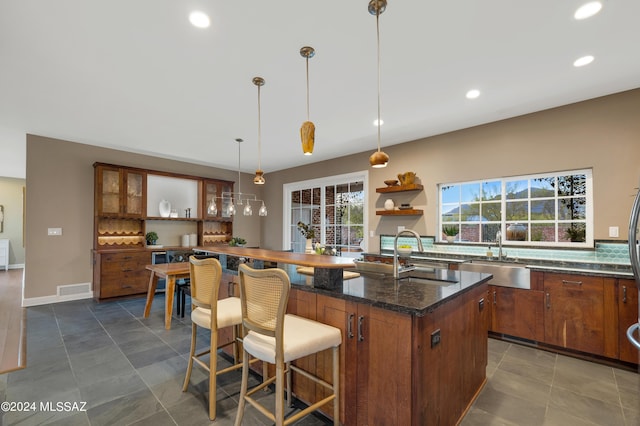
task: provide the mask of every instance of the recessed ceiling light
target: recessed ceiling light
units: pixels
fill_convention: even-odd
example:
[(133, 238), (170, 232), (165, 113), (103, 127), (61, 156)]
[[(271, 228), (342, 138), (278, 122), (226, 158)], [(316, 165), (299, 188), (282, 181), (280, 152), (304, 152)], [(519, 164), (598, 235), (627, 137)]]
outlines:
[(602, 8), (602, 3), (598, 1), (594, 1), (585, 4), (578, 8), (574, 14), (574, 18), (577, 20), (580, 20), (588, 18), (598, 13)]
[(574, 67), (581, 67), (589, 64), (594, 61), (594, 57), (590, 55), (587, 55), (577, 59), (573, 62)]
[(480, 91), (476, 89), (471, 89), (473, 90), (469, 90), (466, 94), (466, 98), (471, 99), (475, 99), (479, 97), (480, 93)]
[(189, 19), (192, 25), (199, 28), (206, 28), (210, 26), (210, 20), (208, 16), (204, 13), (200, 11), (194, 11), (189, 15)]
[[(373, 125), (376, 126), (378, 126), (378, 121), (377, 119), (373, 121)], [(383, 125), (384, 125), (384, 120), (381, 119), (380, 122), (380, 126)]]

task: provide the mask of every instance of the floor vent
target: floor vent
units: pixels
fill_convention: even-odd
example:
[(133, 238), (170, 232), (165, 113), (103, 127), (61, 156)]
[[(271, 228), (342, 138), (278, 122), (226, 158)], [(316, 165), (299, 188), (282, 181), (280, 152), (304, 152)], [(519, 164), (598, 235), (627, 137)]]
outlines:
[(83, 283), (81, 284), (62, 285), (57, 287), (58, 296), (67, 296), (72, 295), (83, 294), (91, 292), (91, 283)]

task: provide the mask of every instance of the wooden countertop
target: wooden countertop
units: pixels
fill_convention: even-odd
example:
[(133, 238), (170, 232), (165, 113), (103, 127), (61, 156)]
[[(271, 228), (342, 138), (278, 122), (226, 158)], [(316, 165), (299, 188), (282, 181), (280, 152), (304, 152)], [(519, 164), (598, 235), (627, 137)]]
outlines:
[(219, 246), (205, 246), (195, 247), (194, 250), (213, 253), (223, 254), (254, 259), (263, 260), (310, 267), (328, 269), (333, 269), (356, 268), (353, 259), (345, 257), (330, 256), (289, 252), (263, 249), (236, 247), (221, 245)]

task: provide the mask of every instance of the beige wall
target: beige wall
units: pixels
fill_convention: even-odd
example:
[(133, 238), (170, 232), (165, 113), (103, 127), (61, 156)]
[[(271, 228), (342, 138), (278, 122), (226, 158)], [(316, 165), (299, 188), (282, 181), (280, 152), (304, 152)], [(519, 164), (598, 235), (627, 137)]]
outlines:
[[(92, 282), (94, 163), (101, 162), (233, 181), (237, 181), (237, 172), (97, 147), (33, 135), (27, 135), (27, 166), (26, 239), (25, 298), (43, 297), (55, 295), (57, 286)], [(247, 239), (249, 245), (260, 245), (260, 224), (263, 219), (257, 215), (251, 217), (237, 216), (234, 220), (234, 233)], [(63, 227), (62, 237), (47, 236), (48, 227)], [(242, 188), (252, 186), (252, 176), (242, 174)], [(157, 232), (169, 236), (173, 230), (170, 225)], [(183, 233), (181, 227), (177, 232)]]
[(25, 262), (25, 253), (23, 239), (23, 203), (23, 193), (25, 186), (25, 180), (5, 177), (0, 177), (0, 205), (4, 205), (4, 223), (3, 230), (0, 234), (0, 239), (9, 239), (10, 243), (9, 262), (10, 266), (23, 265)]
[[(249, 244), (275, 249), (282, 249), (282, 186), (286, 183), (364, 170), (369, 171), (369, 227), (376, 235), (368, 240), (370, 252), (379, 249), (379, 234), (394, 234), (398, 225), (415, 229), (423, 235), (434, 235), (437, 215), (437, 183), (592, 167), (594, 180), (595, 239), (608, 239), (608, 226), (619, 226), (621, 240), (625, 239), (629, 212), (640, 176), (640, 88), (630, 91), (511, 119), (385, 148), (392, 160), (386, 169), (370, 169), (367, 159), (375, 147), (363, 147), (362, 153), (264, 175), (267, 182), (260, 192), (267, 203), (269, 214), (266, 218), (236, 216), (233, 233), (246, 238)], [(29, 135), (27, 139), (27, 216), (25, 297), (53, 296), (58, 285), (90, 282), (92, 278), (93, 163), (97, 161), (236, 181), (236, 172)], [(415, 171), (426, 190), (416, 194), (394, 197), (398, 203), (405, 200), (426, 211), (424, 216), (399, 218), (375, 216), (375, 209), (380, 209), (386, 197), (375, 194), (375, 187), (384, 186), (383, 181), (407, 170)], [(46, 237), (47, 227), (63, 227), (63, 237)], [(252, 187), (251, 176), (242, 174), (242, 188)]]
[[(608, 239), (608, 226), (619, 226), (621, 240), (626, 239), (629, 212), (640, 178), (640, 88), (630, 91), (519, 117), (385, 148), (390, 157), (390, 164), (385, 169), (373, 169), (368, 166), (368, 156), (375, 150), (374, 146), (360, 154), (269, 174), (264, 194), (270, 205), (270, 215), (267, 228), (263, 229), (263, 244), (272, 248), (281, 248), (282, 222), (280, 218), (282, 206), (282, 184), (330, 175), (369, 170), (369, 227), (377, 234), (368, 240), (370, 252), (379, 250), (379, 234), (395, 234), (398, 224), (414, 229), (424, 235), (434, 235), (437, 219), (437, 183), (470, 180), (593, 167), (595, 239)], [(384, 186), (383, 181), (406, 171), (415, 171), (425, 188), (424, 192), (410, 195), (394, 195), (395, 203), (408, 202), (425, 210), (424, 216), (399, 218), (375, 216), (375, 209), (381, 209), (386, 196), (375, 194), (375, 188)]]

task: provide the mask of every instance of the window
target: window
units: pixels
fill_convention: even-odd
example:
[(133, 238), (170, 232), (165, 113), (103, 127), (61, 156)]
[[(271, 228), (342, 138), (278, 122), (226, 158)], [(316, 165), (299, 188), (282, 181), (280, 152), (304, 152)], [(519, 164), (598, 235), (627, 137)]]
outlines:
[(440, 203), (439, 228), (442, 232), (439, 240), (445, 240), (444, 230), (453, 228), (457, 233), (454, 241), (478, 243), (495, 241), (497, 232), (502, 231), (503, 240), (515, 244), (538, 245), (593, 246), (592, 173), (590, 169), (459, 183), (439, 184)]
[(293, 183), (284, 185), (284, 237), (283, 246), (296, 252), (304, 252), (306, 240), (298, 230), (297, 225), (299, 221), (311, 225), (315, 233), (313, 241), (338, 250), (342, 256), (358, 257), (364, 249), (367, 212), (367, 171), (352, 174), (342, 175), (307, 181)]

